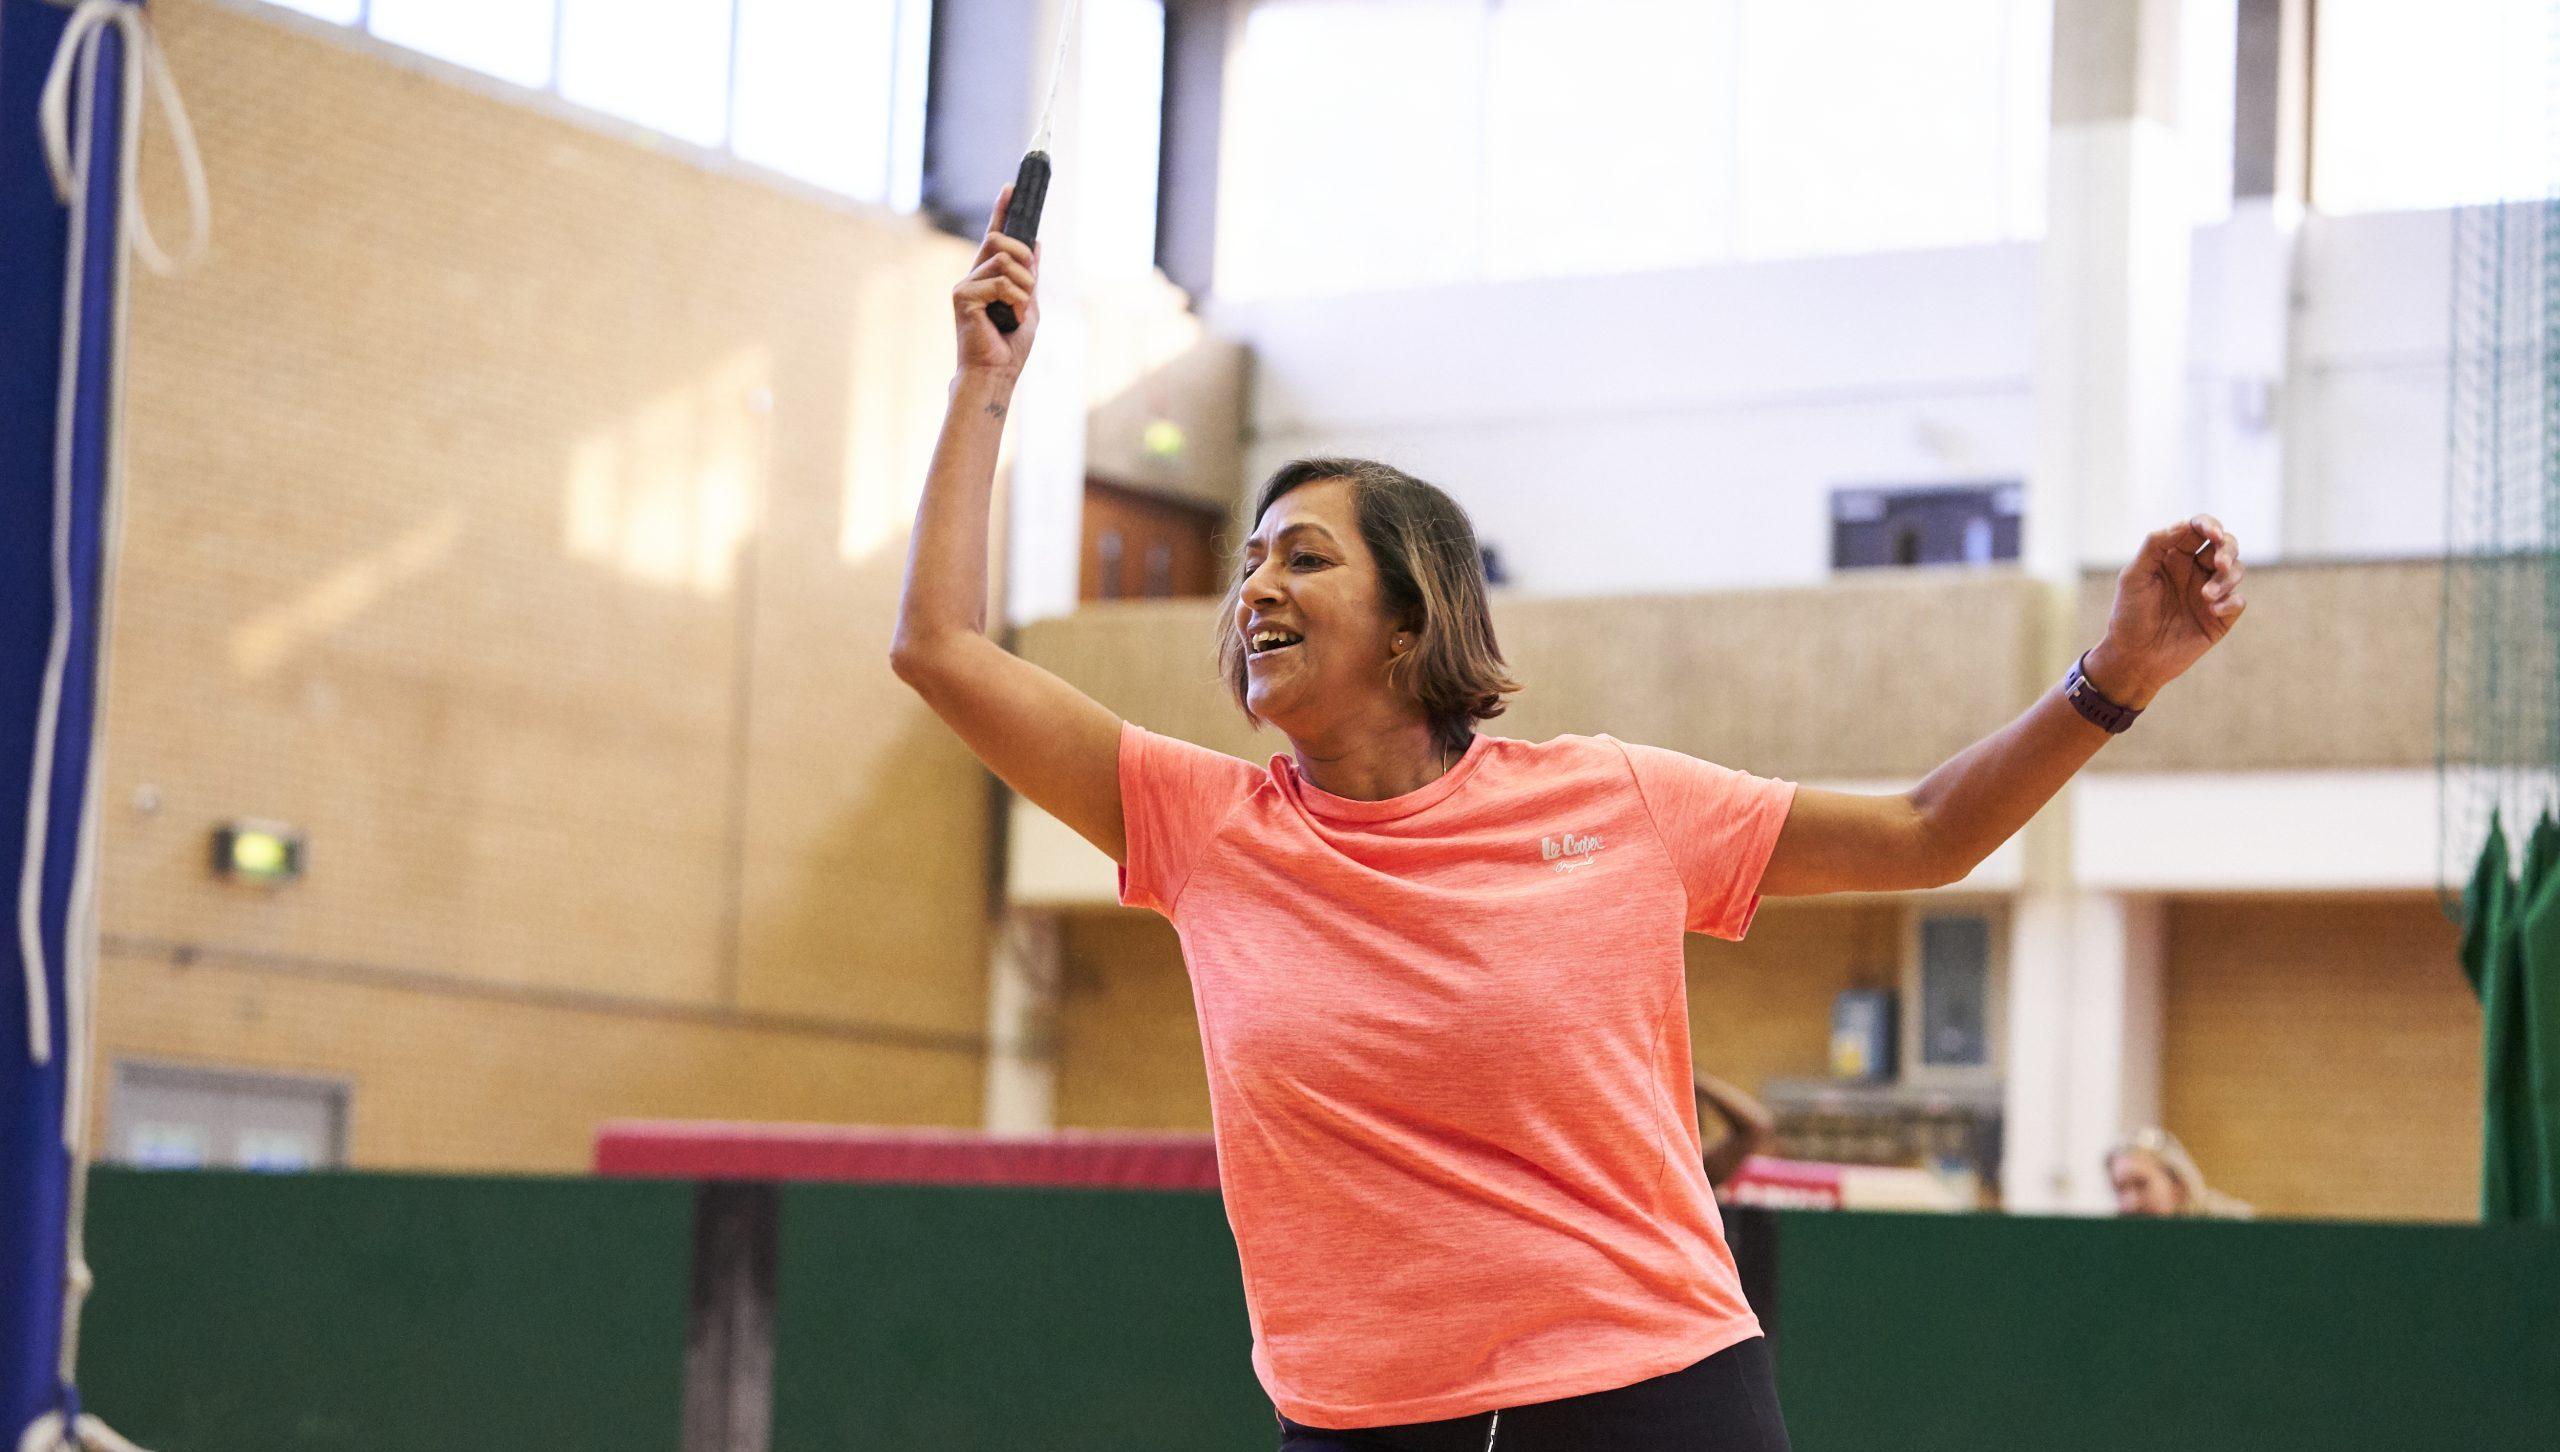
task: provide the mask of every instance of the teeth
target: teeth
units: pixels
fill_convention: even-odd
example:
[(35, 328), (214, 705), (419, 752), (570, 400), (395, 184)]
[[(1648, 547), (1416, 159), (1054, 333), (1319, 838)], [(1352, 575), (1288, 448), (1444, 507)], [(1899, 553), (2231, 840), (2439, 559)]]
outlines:
[(1257, 653), (1282, 645), (1298, 643), (1300, 638), (1285, 632), (1273, 630), (1255, 631), (1249, 640), (1252, 647)]

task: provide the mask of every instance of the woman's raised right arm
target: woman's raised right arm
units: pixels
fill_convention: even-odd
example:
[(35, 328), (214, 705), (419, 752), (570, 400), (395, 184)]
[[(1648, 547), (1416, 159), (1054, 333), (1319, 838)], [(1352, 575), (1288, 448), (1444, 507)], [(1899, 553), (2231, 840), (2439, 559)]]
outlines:
[[(986, 634), (991, 495), (1004, 422), (1038, 327), (1035, 250), (998, 230), (1011, 189), (1007, 189), (971, 274), (953, 291), (960, 368), (917, 516), (891, 657), (893, 668), (1000, 779), (1120, 862), (1126, 859), (1126, 835), (1117, 766), (1121, 722), (1113, 713), (1059, 677), (1007, 651)], [(1021, 324), (1010, 336), (998, 331), (986, 313), (997, 300), (1010, 304)]]

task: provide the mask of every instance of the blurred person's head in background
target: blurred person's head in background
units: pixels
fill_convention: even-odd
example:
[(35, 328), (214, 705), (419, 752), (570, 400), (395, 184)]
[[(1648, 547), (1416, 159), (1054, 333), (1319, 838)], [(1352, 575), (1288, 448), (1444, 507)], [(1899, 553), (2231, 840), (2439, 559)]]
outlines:
[(2252, 1213), (2248, 1205), (2210, 1188), (2194, 1158), (2180, 1142), (2165, 1129), (2150, 1126), (2120, 1141), (2107, 1155), (2107, 1168), (2119, 1215), (2146, 1217), (2198, 1216), (2245, 1219)]

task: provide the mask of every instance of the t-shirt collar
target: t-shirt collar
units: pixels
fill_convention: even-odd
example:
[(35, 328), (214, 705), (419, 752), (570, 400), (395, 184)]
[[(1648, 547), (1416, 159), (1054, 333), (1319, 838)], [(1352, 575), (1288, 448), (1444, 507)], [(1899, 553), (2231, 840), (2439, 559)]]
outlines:
[(1346, 798), (1324, 791), (1305, 779), (1293, 757), (1282, 753), (1271, 758), (1270, 767), (1273, 777), (1313, 815), (1329, 820), (1347, 822), (1380, 822), (1408, 816), (1439, 803), (1457, 790), (1482, 760), (1492, 738), (1476, 732), (1460, 760), (1438, 778), (1412, 792), (1375, 801)]

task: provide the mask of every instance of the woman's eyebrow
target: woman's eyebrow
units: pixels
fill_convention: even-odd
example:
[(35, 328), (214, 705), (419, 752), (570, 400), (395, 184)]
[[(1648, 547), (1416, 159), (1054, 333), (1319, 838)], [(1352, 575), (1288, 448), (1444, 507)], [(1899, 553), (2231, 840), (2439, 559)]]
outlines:
[(1257, 536), (1249, 536), (1241, 547), (1248, 553), (1273, 547), (1297, 533), (1312, 530), (1322, 533), (1321, 527), (1309, 521), (1302, 521), (1288, 525), (1279, 530), (1267, 541)]
[(1301, 521), (1292, 524), (1278, 531), (1274, 537), (1274, 543), (1287, 539), (1294, 535), (1311, 532), (1330, 543), (1332, 538), (1329, 532), (1321, 525), (1312, 521)]

